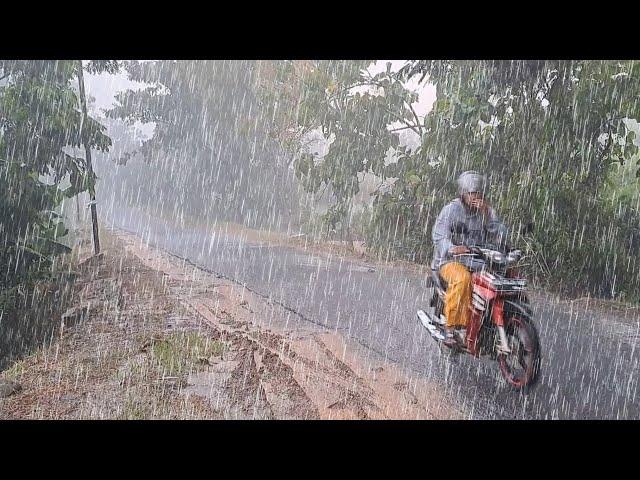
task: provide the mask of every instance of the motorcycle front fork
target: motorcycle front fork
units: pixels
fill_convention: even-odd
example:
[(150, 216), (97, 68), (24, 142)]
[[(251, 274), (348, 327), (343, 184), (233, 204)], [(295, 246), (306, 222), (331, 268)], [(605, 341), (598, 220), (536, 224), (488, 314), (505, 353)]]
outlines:
[(497, 328), (499, 333), (500, 345), (497, 346), (498, 353), (501, 354), (507, 354), (511, 353), (511, 351), (508, 345), (508, 342), (505, 331), (504, 326), (498, 326)]
[[(493, 306), (499, 310), (492, 312), (492, 315), (497, 316), (492, 319), (483, 319), (486, 321), (494, 321), (498, 331), (499, 343), (496, 347), (498, 354), (507, 354), (511, 353), (511, 349), (509, 347), (504, 325), (502, 307), (501, 303)], [(478, 338), (483, 321), (482, 314), (474, 310), (469, 327), (467, 331), (466, 341), (469, 352), (476, 356), (478, 355)]]
[(505, 325), (504, 304), (502, 299), (496, 298), (493, 303), (492, 318), (498, 330), (500, 343), (497, 347), (498, 354), (507, 354), (511, 353), (508, 342), (504, 326)]

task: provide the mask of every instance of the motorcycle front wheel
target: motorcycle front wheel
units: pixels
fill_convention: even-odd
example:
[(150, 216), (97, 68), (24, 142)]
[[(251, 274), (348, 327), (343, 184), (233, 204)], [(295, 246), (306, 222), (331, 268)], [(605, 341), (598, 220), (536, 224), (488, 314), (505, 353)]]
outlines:
[(501, 373), (507, 382), (516, 389), (522, 389), (532, 386), (537, 382), (540, 369), (540, 347), (538, 334), (534, 325), (530, 322), (519, 316), (511, 316), (506, 323), (505, 328), (508, 343), (511, 353), (507, 354), (500, 354), (498, 358)]

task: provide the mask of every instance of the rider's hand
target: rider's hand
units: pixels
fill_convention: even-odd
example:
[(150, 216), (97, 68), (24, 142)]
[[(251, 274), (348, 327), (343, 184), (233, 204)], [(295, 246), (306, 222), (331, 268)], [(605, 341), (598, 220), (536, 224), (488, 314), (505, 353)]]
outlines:
[(477, 198), (477, 199), (471, 201), (471, 206), (475, 208), (479, 211), (484, 215), (488, 215), (491, 208), (489, 204), (485, 199), (481, 198)]
[(453, 255), (459, 255), (463, 254), (470, 253), (470, 249), (468, 247), (464, 246), (454, 246), (448, 251)]

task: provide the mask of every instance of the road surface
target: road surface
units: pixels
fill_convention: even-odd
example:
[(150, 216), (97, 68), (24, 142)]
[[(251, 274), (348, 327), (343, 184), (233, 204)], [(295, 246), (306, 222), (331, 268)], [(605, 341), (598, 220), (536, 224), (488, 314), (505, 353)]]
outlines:
[(390, 265), (372, 267), (362, 261), (312, 253), (288, 247), (246, 242), (237, 237), (195, 228), (179, 228), (134, 209), (123, 209), (109, 214), (108, 225), (136, 234), (152, 245), (184, 258), (203, 268), (239, 282), (259, 294), (267, 296), (300, 314), (301, 319), (335, 330), (369, 348), (372, 354), (398, 364), (416, 377), (422, 376), (441, 384), (443, 389), (454, 394), (471, 419), (640, 419), (640, 403), (637, 399), (640, 355), (638, 351), (640, 320), (637, 314), (614, 313), (586, 307), (584, 303), (559, 300), (543, 295), (533, 295), (532, 302), (543, 350), (543, 363), (540, 383), (526, 395), (515, 392), (502, 380), (496, 363), (461, 356), (453, 361), (441, 354), (436, 344), (416, 319), (416, 311), (425, 305), (426, 278), (406, 268)]

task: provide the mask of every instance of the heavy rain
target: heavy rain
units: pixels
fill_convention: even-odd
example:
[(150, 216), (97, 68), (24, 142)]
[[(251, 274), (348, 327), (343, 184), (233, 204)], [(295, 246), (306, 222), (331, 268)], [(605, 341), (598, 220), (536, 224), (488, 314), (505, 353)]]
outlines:
[(640, 62), (605, 60), (273, 60), (0, 60), (0, 419), (639, 419), (640, 264)]

